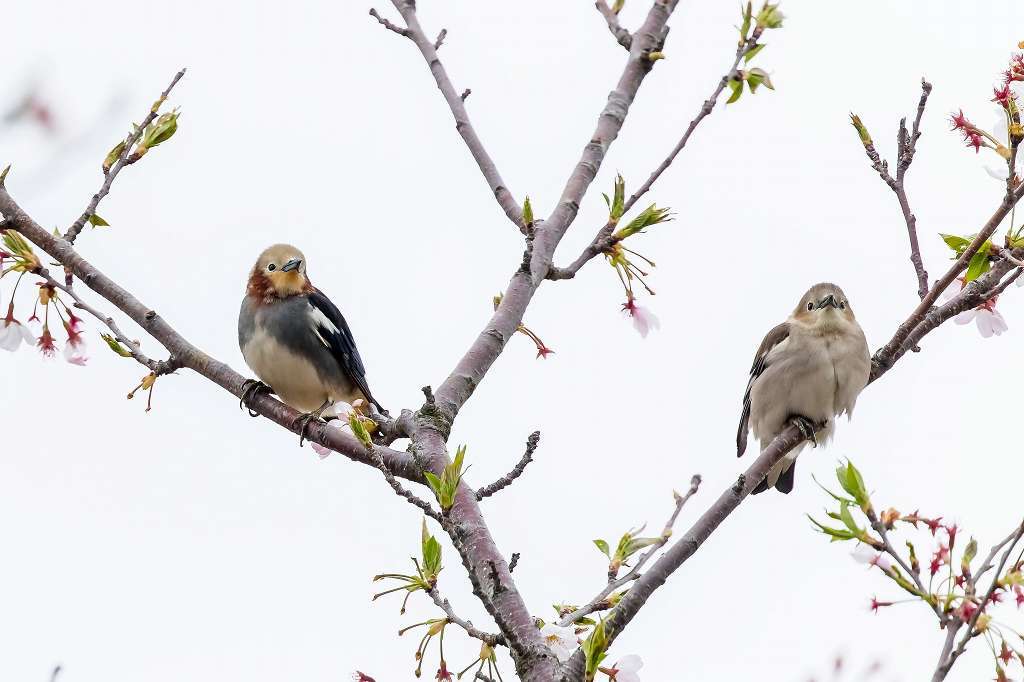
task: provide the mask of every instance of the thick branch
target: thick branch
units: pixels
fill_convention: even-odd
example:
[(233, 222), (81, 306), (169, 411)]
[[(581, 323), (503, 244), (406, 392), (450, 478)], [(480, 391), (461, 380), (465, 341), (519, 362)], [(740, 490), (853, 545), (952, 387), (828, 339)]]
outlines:
[(918, 331), (938, 297), (968, 265), (972, 257), (991, 236), (1005, 218), (1024, 195), (1024, 184), (1015, 191), (1006, 193), (997, 209), (960, 256), (930, 290), (911, 314), (899, 327), (888, 343), (873, 356), (870, 382), (875, 380), (891, 368), (902, 355), (914, 345), (907, 342), (913, 336), (916, 340), (931, 330)]
[(617, 14), (608, 5), (605, 0), (597, 0), (595, 6), (604, 18), (611, 33), (616, 39), (618, 43), (628, 51), (631, 47), (632, 40), (632, 36), (628, 30), (621, 26)]
[(94, 215), (100, 202), (109, 192), (114, 180), (124, 166), (129, 165), (128, 160), (133, 148), (144, 132), (146, 127), (152, 123), (158, 115), (159, 107), (167, 98), (174, 87), (187, 71), (183, 68), (175, 76), (156, 102), (151, 107), (143, 121), (127, 139), (120, 154), (109, 170), (104, 170), (104, 181), (100, 189), (92, 198), (85, 211), (70, 227), (64, 236), (72, 245), (90, 217)]
[(414, 0), (391, 0), (407, 25), (407, 29), (399, 29), (377, 15), (375, 11), (370, 11), (382, 24), (411, 39), (418, 47), (451, 111), (456, 123), (456, 128), (466, 144), (501, 208), (517, 228), (523, 230), (521, 207), (508, 189), (495, 164), (484, 147), (473, 126), (464, 105), (464, 98), (459, 96), (450, 80), (444, 67), (437, 54), (437, 49), (444, 36), (439, 36), (437, 42), (428, 39), (417, 19)]
[[(522, 320), (524, 312), (549, 269), (553, 251), (573, 221), (579, 204), (601, 165), (608, 148), (616, 138), (637, 91), (652, 65), (646, 54), (659, 47), (666, 30), (665, 24), (678, 0), (660, 0), (652, 5), (645, 23), (632, 42), (631, 51), (618, 85), (613, 90), (576, 168), (572, 171), (553, 214), (536, 229), (528, 261), (518, 268), (492, 318), (453, 371), (435, 393), (435, 402), (421, 408), (412, 442), (418, 458), (436, 474), (450, 461), (445, 447), (449, 429), (458, 412), (491, 367)], [(462, 484), (449, 516), (455, 528), (450, 534), (466, 568), (474, 590), (507, 639), (520, 676), (526, 680), (551, 680), (558, 662), (544, 643), (482, 516), (474, 490)], [(460, 111), (461, 100), (454, 102), (454, 93), (430, 45), (425, 41), (411, 1), (393, 0), (413, 34), (453, 111)]]
[[(703, 120), (712, 113), (719, 97), (731, 78), (735, 74), (741, 60), (756, 43), (755, 39), (750, 39), (738, 48), (733, 64), (720, 80), (712, 93), (703, 103), (695, 118), (691, 121), (680, 139), (670, 153), (650, 175), (646, 181), (631, 195), (624, 205), (624, 212), (629, 211), (640, 197), (646, 194), (661, 175), (666, 171), (686, 145), (692, 135)], [(609, 223), (602, 227), (576, 260), (566, 267), (551, 266), (547, 274), (547, 278), (553, 280), (571, 279), (588, 262), (611, 247), (615, 243), (611, 236), (616, 225)], [(604, 3), (598, 2), (599, 8)]]
[(509, 473), (490, 484), (479, 489), (476, 493), (477, 500), (481, 500), (494, 494), (507, 487), (524, 472), (527, 465), (533, 461), (533, 455), (539, 443), (540, 435), (540, 431), (535, 431), (528, 437), (527, 442), (526, 449), (522, 458), (513, 469)]
[[(196, 372), (238, 397), (242, 395), (245, 379), (224, 363), (211, 357), (185, 339), (163, 318), (79, 255), (70, 242), (51, 233), (39, 225), (19, 207), (5, 188), (0, 184), (0, 212), (6, 219), (6, 228), (16, 230), (72, 272), (80, 281), (122, 311), (161, 344), (171, 355), (170, 361)], [(311, 425), (306, 437), (361, 463), (375, 466), (375, 462), (356, 438), (338, 429), (328, 429), (324, 423)], [(269, 395), (261, 392), (251, 402), (251, 408), (265, 417), (298, 434), (297, 420), (300, 414)], [(409, 454), (382, 447), (375, 447), (374, 451), (394, 474), (418, 482), (423, 482), (422, 473)]]

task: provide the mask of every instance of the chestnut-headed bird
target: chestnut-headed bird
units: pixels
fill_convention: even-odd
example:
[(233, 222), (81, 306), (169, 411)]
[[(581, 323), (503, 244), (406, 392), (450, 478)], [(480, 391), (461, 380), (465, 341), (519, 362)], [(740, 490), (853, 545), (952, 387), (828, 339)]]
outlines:
[[(770, 330), (757, 350), (744, 397), (737, 437), (737, 455), (742, 456), (746, 448), (748, 428), (752, 430), (763, 449), (793, 421), (806, 437), (825, 444), (832, 435), (835, 417), (845, 413), (851, 415), (859, 394), (868, 382), (871, 360), (865, 336), (843, 291), (832, 283), (818, 283), (806, 292), (786, 321)], [(796, 457), (805, 444), (804, 440), (774, 466), (754, 490), (755, 495), (773, 486), (781, 492), (788, 493), (793, 489)], [(814, 424), (826, 425), (815, 431)]]
[(259, 378), (260, 382), (251, 381), (242, 395), (245, 403), (259, 390), (269, 390), (277, 394), (283, 402), (304, 413), (302, 420), (303, 435), (307, 424), (337, 402), (353, 403), (360, 399), (386, 413), (370, 392), (364, 366), (351, 331), (339, 309), (320, 291), (311, 284), (306, 272), (306, 259), (298, 249), (286, 244), (275, 244), (261, 253), (250, 274), (238, 321), (239, 346), (246, 362)]

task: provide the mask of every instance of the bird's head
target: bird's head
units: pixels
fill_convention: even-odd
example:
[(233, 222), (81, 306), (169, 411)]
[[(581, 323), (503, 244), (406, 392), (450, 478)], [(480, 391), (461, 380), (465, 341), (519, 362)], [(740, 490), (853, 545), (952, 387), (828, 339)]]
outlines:
[(811, 287), (801, 298), (793, 312), (791, 318), (806, 327), (822, 331), (831, 331), (856, 322), (853, 310), (847, 298), (842, 289), (832, 283), (820, 283)]
[(303, 253), (293, 246), (285, 244), (276, 244), (263, 251), (256, 262), (250, 275), (247, 290), (248, 295), (264, 303), (270, 303), (274, 300), (311, 292), (313, 288), (306, 274), (306, 262)]

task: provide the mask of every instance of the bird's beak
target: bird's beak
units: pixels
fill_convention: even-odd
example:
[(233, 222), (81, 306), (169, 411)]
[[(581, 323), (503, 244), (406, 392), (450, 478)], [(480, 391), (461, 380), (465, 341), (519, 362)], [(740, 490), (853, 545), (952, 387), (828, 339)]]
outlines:
[(284, 272), (289, 272), (298, 269), (301, 265), (302, 261), (299, 259), (295, 259), (293, 258), (285, 263), (280, 270)]
[(817, 310), (823, 308), (830, 306), (837, 309), (840, 307), (834, 296), (830, 294), (819, 302), (817, 306)]

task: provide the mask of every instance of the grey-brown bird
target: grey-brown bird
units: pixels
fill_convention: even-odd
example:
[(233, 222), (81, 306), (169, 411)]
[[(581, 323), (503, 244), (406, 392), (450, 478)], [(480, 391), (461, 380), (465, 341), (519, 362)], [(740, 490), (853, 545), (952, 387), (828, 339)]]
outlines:
[[(814, 440), (815, 444), (827, 442), (833, 434), (834, 418), (843, 414), (851, 415), (859, 394), (868, 382), (871, 363), (866, 339), (844, 292), (833, 283), (819, 283), (810, 288), (802, 297), (788, 319), (768, 332), (756, 353), (745, 394), (737, 436), (737, 455), (742, 456), (746, 448), (748, 428), (764, 449), (792, 421), (806, 437)], [(790, 493), (794, 485), (795, 461), (800, 450), (807, 444), (805, 440), (777, 463), (752, 493), (759, 493), (773, 486), (782, 493)], [(826, 425), (815, 431), (815, 423)]]
[(386, 413), (373, 396), (367, 384), (366, 372), (352, 333), (341, 312), (324, 294), (311, 284), (306, 271), (306, 259), (298, 249), (286, 244), (276, 244), (262, 252), (251, 271), (238, 318), (239, 345), (246, 362), (261, 380), (248, 385), (242, 400), (246, 403), (258, 390), (269, 390), (277, 394), (282, 401), (303, 413), (303, 435), (307, 424), (337, 402), (353, 403), (360, 399)]

